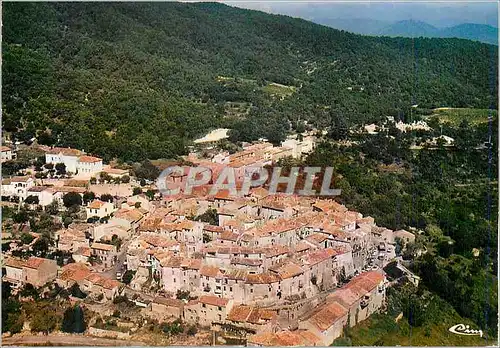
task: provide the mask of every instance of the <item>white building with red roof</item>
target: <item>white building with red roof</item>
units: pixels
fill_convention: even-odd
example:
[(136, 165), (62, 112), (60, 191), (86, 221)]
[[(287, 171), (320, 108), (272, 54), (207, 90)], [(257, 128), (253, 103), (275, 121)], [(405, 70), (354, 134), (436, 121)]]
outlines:
[(81, 151), (76, 149), (68, 148), (55, 147), (48, 150), (45, 155), (46, 163), (50, 163), (54, 164), (63, 163), (66, 167), (66, 171), (75, 174), (92, 174), (100, 172), (103, 170), (103, 163), (101, 158), (86, 155)]
[(77, 173), (81, 175), (82, 174), (91, 174), (100, 173), (103, 169), (103, 164), (102, 159), (97, 157), (84, 155), (79, 157), (76, 165)]
[(93, 200), (86, 208), (86, 213), (87, 219), (94, 217), (102, 218), (111, 214), (115, 211), (114, 205), (112, 203), (105, 201), (97, 200)]
[(11, 148), (7, 146), (1, 146), (0, 149), (1, 157), (1, 161), (2, 163), (6, 161), (12, 160), (14, 157), (13, 152)]

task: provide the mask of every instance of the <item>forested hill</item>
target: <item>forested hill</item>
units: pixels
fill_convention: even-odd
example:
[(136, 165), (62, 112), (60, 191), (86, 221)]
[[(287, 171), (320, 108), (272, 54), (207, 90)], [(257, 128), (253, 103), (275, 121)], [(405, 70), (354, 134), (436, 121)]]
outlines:
[(242, 140), (252, 140), (263, 136), (277, 142), (300, 120), (310, 120), (321, 125), (328, 124), (329, 107), (350, 123), (368, 122), (388, 115), (404, 115), (409, 106), (416, 103), (421, 107), (449, 106), (458, 107), (496, 107), (498, 47), (460, 39), (415, 39), (366, 37), (332, 29), (299, 19), (234, 8), (215, 3), (3, 3), (3, 129), (25, 140), (36, 136), (40, 143), (77, 147), (109, 159), (117, 156), (128, 161), (148, 158), (174, 157), (184, 152), (189, 140), (211, 127), (224, 126), (236, 129), (232, 135)]

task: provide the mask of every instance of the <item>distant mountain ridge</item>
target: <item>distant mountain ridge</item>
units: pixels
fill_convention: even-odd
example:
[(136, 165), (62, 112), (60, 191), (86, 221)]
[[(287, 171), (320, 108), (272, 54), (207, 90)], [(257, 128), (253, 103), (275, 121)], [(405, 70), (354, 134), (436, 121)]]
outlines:
[(335, 28), (360, 34), (375, 36), (408, 37), (456, 38), (467, 39), (497, 45), (498, 47), (498, 28), (489, 25), (483, 24), (466, 23), (444, 28), (438, 28), (432, 25), (422, 21), (410, 20), (404, 20), (393, 23), (385, 21), (376, 21), (369, 19), (355, 18), (357, 19), (330, 19), (317, 17), (311, 20), (317, 23)]

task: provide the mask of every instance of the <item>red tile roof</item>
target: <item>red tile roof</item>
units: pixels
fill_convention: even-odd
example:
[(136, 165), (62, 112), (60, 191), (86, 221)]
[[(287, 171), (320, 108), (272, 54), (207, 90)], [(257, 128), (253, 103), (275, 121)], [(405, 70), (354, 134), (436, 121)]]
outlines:
[(201, 303), (211, 305), (213, 306), (224, 307), (228, 304), (229, 300), (227, 299), (214, 296), (210, 296), (204, 295), (206, 296), (200, 296), (199, 301)]
[(113, 245), (101, 243), (94, 242), (91, 246), (92, 249), (95, 249), (109, 251), (113, 251), (115, 248), (115, 246)]
[(314, 346), (321, 345), (321, 339), (314, 334), (308, 330), (298, 330), (294, 331), (280, 331), (276, 333), (267, 332), (255, 335), (253, 335), (248, 338), (248, 342), (263, 346)]
[(307, 320), (317, 327), (322, 331), (324, 331), (331, 327), (336, 322), (348, 314), (348, 310), (338, 303), (334, 302), (329, 304), (328, 304), (323, 307), (317, 312), (311, 316), (311, 317)]
[(304, 273), (304, 270), (298, 265), (292, 262), (287, 262), (287, 263), (272, 267), (269, 269), (277, 273), (281, 279), (286, 279), (294, 277)]
[(311, 266), (315, 265), (319, 263), (332, 258), (340, 253), (336, 250), (332, 248), (326, 248), (328, 249), (324, 249), (317, 251), (313, 251), (308, 253), (304, 256), (302, 258), (303, 262), (308, 265)]
[(104, 202), (99, 200), (95, 200), (91, 202), (88, 206), (88, 208), (93, 209), (99, 209), (106, 203)]
[(81, 162), (89, 163), (93, 163), (102, 162), (102, 159), (97, 157), (89, 156), (81, 156), (78, 161)]
[(345, 287), (346, 288), (351, 289), (360, 288), (368, 292), (372, 290), (380, 284), (385, 278), (385, 277), (381, 272), (377, 271), (370, 271), (361, 274), (350, 281)]
[(67, 280), (80, 281), (86, 278), (91, 272), (89, 268), (85, 264), (81, 263), (70, 263), (62, 268), (62, 272), (59, 277), (62, 280)]
[(54, 262), (56, 261), (43, 258), (35, 257), (31, 257), (26, 261), (25, 266), (26, 267), (36, 269), (38, 269), (43, 263), (47, 262), (51, 262), (56, 263)]
[(17, 268), (22, 269), (25, 265), (26, 262), (24, 260), (13, 258), (8, 258), (5, 263), (5, 266), (8, 267)]
[(214, 278), (220, 275), (220, 270), (219, 268), (214, 266), (205, 265), (201, 267), (200, 271), (200, 275)]
[(185, 303), (181, 300), (171, 298), (167, 298), (162, 296), (158, 296), (152, 301), (155, 303), (161, 304), (170, 307), (182, 307), (184, 304)]
[(112, 289), (121, 286), (121, 283), (115, 280), (108, 278), (105, 277), (100, 274), (94, 273), (90, 273), (85, 279), (95, 285), (103, 287), (103, 288), (111, 290)]
[(232, 308), (226, 319), (237, 322), (246, 322), (254, 324), (266, 324), (271, 320), (277, 317), (276, 311), (265, 309), (244, 305), (240, 305)]

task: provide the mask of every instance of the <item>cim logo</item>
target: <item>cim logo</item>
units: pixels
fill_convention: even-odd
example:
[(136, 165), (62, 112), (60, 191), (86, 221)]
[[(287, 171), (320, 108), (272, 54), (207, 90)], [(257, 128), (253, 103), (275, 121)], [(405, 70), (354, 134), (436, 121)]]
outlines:
[(478, 330), (470, 329), (469, 325), (462, 324), (458, 324), (449, 328), (449, 331), (456, 334), (470, 336), (475, 336), (477, 335), (481, 337), (483, 336), (483, 334), (482, 330)]

